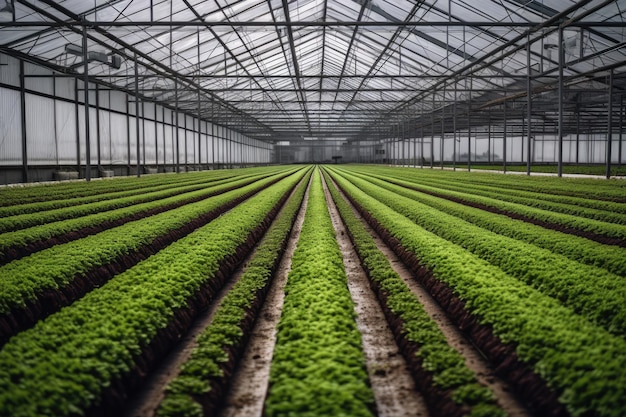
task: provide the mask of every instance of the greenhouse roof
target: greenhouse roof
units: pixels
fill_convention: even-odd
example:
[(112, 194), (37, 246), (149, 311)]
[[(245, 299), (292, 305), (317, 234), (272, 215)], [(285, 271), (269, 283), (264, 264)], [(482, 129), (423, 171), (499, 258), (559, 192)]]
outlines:
[[(82, 75), (87, 67), (89, 77), (105, 86), (126, 91), (240, 130), (253, 137), (269, 141), (314, 138), (365, 139), (373, 134), (424, 128), (437, 110), (463, 116), (456, 127), (484, 124), (487, 117), (497, 119), (502, 112), (519, 110), (531, 90), (534, 109), (541, 109), (544, 119), (553, 116), (560, 79), (569, 91), (563, 106), (594, 106), (594, 93), (606, 91), (609, 76), (623, 92), (626, 63), (626, 0), (431, 0), (425, 1), (345, 0), (1, 0), (0, 52), (43, 64), (70, 76)], [(84, 63), (83, 46), (86, 42), (89, 64)], [(562, 66), (558, 64), (562, 44)]]

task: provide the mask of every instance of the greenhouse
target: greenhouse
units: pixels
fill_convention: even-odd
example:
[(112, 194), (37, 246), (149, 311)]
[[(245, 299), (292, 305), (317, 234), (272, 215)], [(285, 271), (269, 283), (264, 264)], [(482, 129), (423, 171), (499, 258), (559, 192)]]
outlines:
[(602, 164), (608, 175), (624, 161), (624, 2), (617, 0), (594, 1), (534, 0), (474, 3), (452, 0), (426, 2), (404, 1), (136, 1), (34, 1), (4, 0), (0, 20), (0, 166), (3, 183), (39, 181), (68, 176), (85, 178), (266, 164), (339, 161), (417, 165), (527, 165), (557, 164), (559, 174), (564, 164)]
[(0, 417), (546, 417), (626, 417), (626, 105), (626, 0), (0, 0)]

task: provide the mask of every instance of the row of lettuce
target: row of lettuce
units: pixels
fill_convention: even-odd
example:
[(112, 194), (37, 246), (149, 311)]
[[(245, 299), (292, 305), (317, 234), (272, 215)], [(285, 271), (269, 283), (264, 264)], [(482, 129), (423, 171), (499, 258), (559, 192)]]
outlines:
[[(148, 175), (140, 177), (122, 177), (106, 178), (89, 182), (81, 181), (76, 181), (56, 183), (22, 184), (0, 188), (0, 207), (23, 206), (26, 212), (30, 211), (28, 206), (50, 201), (52, 205), (65, 203), (65, 201), (76, 202), (86, 201), (91, 202), (109, 198), (109, 195), (122, 191), (133, 192), (138, 192), (142, 189), (147, 190), (155, 186), (172, 185), (209, 177), (226, 177), (233, 174), (233, 170), (213, 171), (191, 172), (179, 174), (164, 174)], [(264, 168), (251, 168), (252, 171)]]
[(291, 229), (302, 203), (310, 176), (310, 171), (294, 193), (259, 244), (252, 257), (246, 266), (243, 274), (224, 298), (215, 312), (212, 321), (197, 338), (197, 344), (188, 360), (182, 365), (178, 375), (168, 386), (157, 413), (160, 416), (195, 416), (212, 415), (223, 397), (237, 361), (241, 355), (248, 335), (261, 306), (286, 245)]
[(0, 264), (5, 263), (56, 243), (56, 240), (66, 241), (70, 240), (81, 231), (91, 234), (137, 219), (169, 210), (239, 188), (279, 172), (288, 172), (289, 168), (274, 169), (264, 168), (262, 172), (250, 173), (245, 171), (236, 176), (231, 175), (224, 178), (213, 179), (209, 178), (194, 179), (193, 184), (177, 185), (166, 190), (150, 192), (142, 188), (140, 194), (89, 203), (71, 205), (66, 207), (0, 218)]
[[(498, 188), (488, 192), (478, 189), (470, 182), (457, 183), (454, 177), (443, 177), (433, 180), (428, 176), (433, 174), (421, 175), (424, 171), (420, 171), (418, 176), (415, 171), (403, 169), (398, 170), (382, 169), (368, 167), (368, 169), (357, 168), (356, 171), (425, 193), (429, 193), (440, 197), (459, 200), (467, 204), (475, 204), (505, 213), (509, 213), (539, 222), (543, 222), (570, 228), (584, 232), (626, 241), (626, 203), (620, 203), (586, 198), (568, 199), (568, 203), (562, 202), (557, 203), (546, 201), (544, 192), (534, 193), (524, 197), (513, 197), (504, 190)], [(584, 201), (589, 204), (594, 203), (596, 207), (592, 208), (580, 206), (578, 201)], [(500, 176), (492, 175), (495, 184), (499, 181)]]
[[(495, 334), (501, 343), (515, 347), (516, 356), (558, 394), (559, 401), (571, 415), (621, 416), (626, 412), (623, 400), (626, 389), (626, 375), (622, 371), (626, 365), (626, 342), (624, 338), (623, 276), (611, 275), (608, 271), (573, 261), (561, 255), (491, 232), (397, 193), (352, 174), (346, 169), (329, 168), (333, 179), (362, 212), (370, 216), (375, 225), (399, 242), (399, 247), (415, 258), (432, 273), (436, 281), (450, 289), (471, 316)], [(504, 365), (509, 358), (489, 357), (497, 366)], [(481, 346), (481, 340), (475, 340), (479, 347), (489, 353), (490, 346)]]
[(415, 359), (418, 363), (415, 372), (417, 385), (422, 391), (431, 394), (425, 397), (431, 409), (439, 410), (438, 415), (454, 416), (458, 415), (498, 417), (506, 414), (495, 403), (494, 393), (488, 388), (478, 383), (476, 376), (467, 366), (464, 357), (449, 345), (446, 338), (433, 319), (427, 314), (417, 296), (412, 292), (390, 265), (388, 258), (378, 249), (373, 237), (366, 229), (362, 221), (356, 217), (351, 207), (342, 197), (327, 173), (324, 174), (333, 200), (347, 229), (356, 251), (377, 295), (387, 314), (387, 320), (391, 323), (402, 323), (399, 327), (391, 326), (400, 345), (405, 347), (407, 343), (415, 345), (414, 359), (409, 356), (414, 352), (409, 349), (404, 353), (409, 364)]
[[(490, 263), (510, 275), (560, 302), (591, 321), (620, 336), (626, 334), (626, 285), (623, 272), (626, 261), (626, 248), (610, 247), (599, 259), (606, 259), (609, 268), (614, 267), (621, 276), (600, 267), (589, 265), (523, 241), (488, 230), (490, 217), (493, 223), (495, 215), (475, 209), (444, 201), (440, 204), (435, 198), (374, 179), (350, 175), (343, 171), (342, 175), (358, 188), (373, 198), (386, 203), (388, 207), (409, 219), (422, 228), (442, 238), (463, 248), (477, 257)], [(457, 211), (482, 214), (486, 217), (480, 226), (436, 208), (441, 205), (454, 206)], [(559, 241), (563, 248), (574, 248), (570, 254), (583, 248), (578, 241), (568, 243), (566, 238)], [(555, 235), (559, 233), (534, 226), (546, 235)], [(601, 252), (600, 244), (589, 241), (589, 247), (596, 248)], [(515, 233), (518, 226), (511, 223), (509, 231)], [(420, 201), (428, 199), (429, 205)]]
[(38, 415), (71, 416), (88, 414), (96, 409), (115, 409), (124, 398), (126, 393), (179, 337), (194, 315), (222, 287), (224, 279), (259, 238), (289, 194), (304, 177), (306, 170), (301, 169), (258, 193), (226, 213), (122, 273), (116, 275), (101, 287), (95, 289), (69, 306), (40, 321), (31, 329), (21, 332), (10, 339), (0, 351), (0, 414), (17, 417)]
[(76, 293), (74, 287), (96, 286), (93, 278), (103, 281), (189, 233), (194, 229), (209, 222), (222, 213), (254, 194), (285, 177), (289, 173), (280, 173), (258, 180), (251, 184), (162, 213), (125, 224), (66, 244), (56, 245), (0, 267), (0, 323), (13, 324), (0, 326), (0, 340), (4, 342), (12, 333), (21, 330), (20, 320), (28, 318), (26, 325), (36, 322), (41, 314), (54, 312), (64, 305), (60, 302), (41, 310), (39, 315), (34, 308), (27, 314), (22, 310), (28, 306), (36, 306), (45, 298), (53, 298), (55, 293), (65, 297), (55, 297), (68, 303), (83, 294)]

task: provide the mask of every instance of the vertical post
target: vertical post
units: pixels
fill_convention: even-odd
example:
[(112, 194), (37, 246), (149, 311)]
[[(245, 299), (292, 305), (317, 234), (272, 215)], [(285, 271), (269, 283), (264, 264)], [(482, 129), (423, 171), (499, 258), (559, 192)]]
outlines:
[(85, 125), (86, 159), (85, 177), (86, 181), (91, 181), (91, 166), (90, 143), (90, 131), (89, 108), (89, 78), (88, 74), (87, 33), (87, 28), (83, 23), (82, 27), (83, 35), (82, 44), (83, 48), (84, 92)]
[(134, 72), (135, 80), (134, 78), (135, 96), (135, 117), (136, 149), (136, 156), (137, 160), (136, 171), (136, 176), (140, 178), (140, 139), (139, 116), (140, 100), (139, 95), (138, 72), (138, 65), (137, 56), (135, 52), (134, 57)]
[[(458, 86), (458, 79), (454, 79), (454, 90), (453, 115), (453, 161), (452, 159), (453, 166), (453, 170), (456, 171), (456, 154), (457, 132), (457, 104), (458, 96), (457, 98)], [(459, 144), (460, 142), (460, 136), (459, 138)]]
[(23, 182), (28, 182), (29, 178), (28, 167), (27, 138), (26, 109), (25, 98), (26, 100), (25, 91), (25, 68), (24, 61), (20, 59), (19, 63), (20, 77), (20, 89), (21, 131), (21, 139), (22, 161), (22, 176)]
[(180, 172), (180, 144), (179, 129), (178, 122), (179, 124), (178, 109), (178, 81), (175, 77), (175, 107), (173, 117), (174, 115), (175, 121), (174, 125), (175, 131), (175, 149), (176, 153), (175, 162), (175, 172), (178, 173)]
[(527, 155), (526, 174), (530, 176), (531, 168), (531, 154), (532, 129), (531, 125), (532, 111), (532, 96), (531, 73), (531, 60), (530, 35), (530, 31), (527, 36), (526, 54), (527, 56)]
[(491, 164), (492, 147), (491, 144), (492, 127), (491, 120), (491, 114), (488, 119), (488, 149), (487, 153), (488, 163), (490, 166)]
[(472, 131), (471, 126), (472, 126), (471, 119), (471, 103), (473, 84), (473, 79), (471, 75), (469, 80), (470, 84), (469, 90), (470, 90), (468, 101), (468, 112), (467, 116), (468, 128), (468, 156), (467, 169), (469, 173), (471, 170), (471, 133)]
[(424, 132), (423, 111), (423, 107), (420, 107), (420, 124), (421, 122), (420, 131), (420, 167), (423, 168), (424, 160)]
[(620, 96), (619, 121), (619, 129), (618, 152), (618, 168), (621, 168), (622, 160), (622, 154), (623, 146), (622, 148), (623, 132), (623, 122), (625, 115), (623, 115), (623, 108), (624, 110), (623, 101), (623, 95)]
[(441, 108), (442, 119), (441, 120), (441, 132), (440, 153), (441, 153), (440, 157), (441, 161), (440, 162), (442, 171), (444, 167), (444, 158), (445, 144), (444, 146), (445, 138), (445, 112), (446, 88), (446, 84), (444, 84), (443, 89)]
[(100, 109), (99, 88), (99, 84), (95, 84), (95, 90), (96, 98), (95, 96), (96, 118), (96, 127), (97, 133), (96, 131), (97, 154), (97, 165), (98, 173), (102, 172), (101, 171), (101, 145), (100, 122)]
[(131, 173), (131, 161), (130, 134), (131, 136), (130, 129), (130, 114), (129, 95), (127, 94), (125, 95), (126, 99), (126, 127), (127, 139), (126, 143), (127, 147), (126, 152), (127, 150), (127, 164), (126, 173), (129, 177)]
[(431, 136), (430, 157), (430, 168), (433, 169), (434, 167), (434, 135), (435, 123), (434, 119), (435, 105), (435, 92), (433, 91), (432, 107), (431, 112)]
[(563, 152), (564, 120), (563, 114), (564, 108), (563, 98), (564, 92), (564, 78), (563, 74), (564, 62), (563, 39), (563, 30), (562, 26), (559, 26), (558, 33), (558, 105), (558, 151), (557, 156), (558, 176), (562, 177), (563, 169), (562, 158)]
[(609, 73), (609, 77), (608, 106), (608, 120), (607, 133), (606, 156), (606, 178), (609, 179), (611, 175), (611, 169), (612, 147), (612, 137), (613, 129), (612, 131), (613, 117), (613, 83), (614, 71), (612, 68)]
[(507, 167), (507, 113), (506, 108), (507, 110), (506, 100), (503, 105), (503, 171), (506, 175)]
[(202, 149), (201, 145), (202, 139), (202, 133), (201, 135), (202, 125), (200, 116), (201, 110), (201, 105), (200, 90), (198, 86), (197, 95), (197, 109), (198, 115), (197, 113), (198, 127), (198, 152), (197, 169), (200, 170), (201, 168), (201, 158), (202, 152), (201, 154)]
[(577, 111), (578, 109), (576, 116), (576, 142), (575, 161), (577, 165), (579, 162), (579, 152), (580, 132), (580, 117), (579, 106), (577, 102)]
[(155, 147), (155, 162), (157, 173), (158, 173), (159, 164), (158, 155), (158, 135), (157, 133), (158, 127), (157, 106), (155, 102), (154, 105), (154, 129), (155, 135), (154, 139)]

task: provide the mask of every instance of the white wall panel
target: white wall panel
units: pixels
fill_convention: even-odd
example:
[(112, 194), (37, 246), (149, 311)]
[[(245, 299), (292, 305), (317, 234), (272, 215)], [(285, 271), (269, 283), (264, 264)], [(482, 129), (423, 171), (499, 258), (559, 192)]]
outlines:
[(7, 65), (0, 66), (0, 83), (2, 83), (14, 86), (20, 86), (19, 69), (19, 61), (13, 58), (3, 54), (2, 54), (2, 59), (6, 59)]
[(114, 113), (110, 113), (111, 127), (111, 158), (113, 164), (127, 164), (127, 119), (125, 115)]
[(59, 97), (74, 100), (75, 95), (74, 90), (75, 92), (75, 83), (73, 78), (67, 78), (54, 78), (55, 90), (56, 96)]
[(103, 110), (99, 110), (100, 132), (100, 156), (102, 164), (111, 164), (111, 127), (110, 112)]
[(145, 120), (143, 124), (144, 125), (145, 151), (145, 164), (152, 165), (156, 164), (156, 149), (155, 142), (156, 134), (155, 125), (152, 120)]
[(46, 164), (56, 164), (57, 158), (57, 143), (55, 131), (54, 100), (30, 94), (26, 94), (26, 121), (27, 143), (27, 160), (29, 164), (37, 165)]
[(56, 133), (58, 148), (58, 163), (62, 165), (75, 164), (77, 159), (76, 152), (76, 140), (77, 136), (76, 129), (76, 119), (75, 104), (56, 100)]
[[(20, 94), (16, 91), (0, 88), (0, 164), (7, 165), (19, 164), (22, 160), (21, 153), (21, 134), (22, 136), (21, 125)], [(0, 78), (6, 69), (0, 70)]]
[[(175, 156), (174, 131), (171, 125), (166, 124), (165, 127), (164, 134), (165, 146), (164, 150), (165, 156), (165, 164), (173, 164), (175, 161)], [(166, 114), (167, 117), (167, 111)]]
[(126, 112), (126, 94), (122, 92), (114, 91), (110, 91), (110, 109), (120, 112)]
[[(29, 63), (25, 63), (25, 71), (26, 75), (25, 80), (25, 85), (26, 89), (28, 89), (39, 92), (52, 95), (53, 93), (53, 89), (54, 81), (52, 77), (52, 72), (48, 69)], [(27, 77), (30, 75), (36, 75), (40, 76), (42, 75), (47, 77)]]
[[(97, 124), (96, 108), (89, 108), (89, 138), (90, 160), (90, 164), (95, 165), (97, 164)], [(87, 141), (85, 130), (85, 108), (83, 105), (79, 105), (78, 113), (80, 146), (80, 160), (81, 164), (85, 164), (87, 161), (87, 151), (86, 147)]]
[[(137, 165), (137, 148), (136, 150), (137, 144), (136, 123), (136, 119), (133, 117), (129, 117), (128, 121), (130, 136), (129, 134), (130, 150), (130, 165)], [(123, 154), (126, 155), (126, 149)]]

